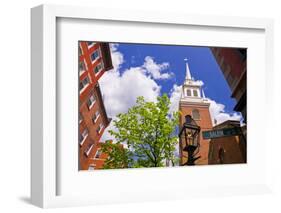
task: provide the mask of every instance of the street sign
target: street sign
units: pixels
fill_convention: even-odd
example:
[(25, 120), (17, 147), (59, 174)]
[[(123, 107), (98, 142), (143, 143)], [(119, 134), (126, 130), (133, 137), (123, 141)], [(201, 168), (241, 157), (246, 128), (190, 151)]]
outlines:
[(228, 128), (215, 130), (209, 131), (202, 131), (203, 138), (206, 139), (218, 138), (225, 137), (233, 136), (237, 135), (241, 135), (242, 133), (241, 128), (237, 127), (233, 127), (235, 128)]

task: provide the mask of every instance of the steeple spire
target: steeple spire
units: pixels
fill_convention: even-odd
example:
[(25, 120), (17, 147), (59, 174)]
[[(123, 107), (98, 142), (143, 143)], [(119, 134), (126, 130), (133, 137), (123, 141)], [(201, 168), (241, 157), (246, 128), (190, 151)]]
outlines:
[(183, 59), (186, 61), (186, 80), (191, 80), (192, 79), (191, 74), (187, 60), (188, 62), (188, 59), (187, 58)]

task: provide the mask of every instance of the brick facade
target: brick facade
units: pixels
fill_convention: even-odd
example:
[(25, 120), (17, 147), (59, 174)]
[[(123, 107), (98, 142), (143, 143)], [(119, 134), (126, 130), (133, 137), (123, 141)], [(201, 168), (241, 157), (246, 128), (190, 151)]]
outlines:
[[(209, 164), (229, 164), (242, 163), (246, 163), (246, 141), (244, 135), (236, 135), (238, 136), (234, 136), (218, 138), (211, 139), (210, 143), (209, 154)], [(240, 122), (238, 121), (225, 121), (225, 122), (214, 127), (215, 130), (218, 129), (228, 128), (235, 127), (241, 128), (243, 133), (243, 127), (240, 127)]]
[(99, 86), (98, 81), (105, 72), (113, 68), (110, 53), (109, 43), (99, 43), (82, 41), (78, 43), (79, 47), (79, 111), (79, 170), (88, 170), (91, 163), (98, 150), (99, 142), (104, 130), (109, 124), (110, 120), (107, 116), (102, 97), (101, 90)]
[(241, 112), (246, 123), (247, 118), (246, 105), (246, 101), (247, 97), (246, 93), (247, 63), (247, 50), (238, 48), (224, 48), (212, 47), (211, 50), (230, 88), (232, 92), (231, 97), (235, 98), (237, 102), (236, 106), (234, 108), (235, 111)]
[[(185, 116), (187, 115), (191, 115), (192, 117), (192, 112), (195, 108), (196, 109), (198, 110), (200, 115), (200, 119), (194, 119), (197, 124), (198, 125), (199, 125), (201, 129), (200, 134), (200, 146), (199, 153), (194, 157), (201, 156), (195, 163), (197, 165), (204, 165), (208, 164), (209, 143), (211, 141), (203, 139), (202, 135), (202, 131), (204, 131), (212, 129), (212, 124), (211, 117), (209, 111), (209, 105), (207, 104), (199, 105), (201, 104), (188, 104), (180, 103), (179, 110), (181, 114), (180, 119), (180, 128), (182, 128), (183, 124), (185, 121)], [(187, 153), (183, 151), (182, 152), (182, 148), (180, 148), (181, 164), (182, 164), (187, 161), (187, 157), (186, 159)]]

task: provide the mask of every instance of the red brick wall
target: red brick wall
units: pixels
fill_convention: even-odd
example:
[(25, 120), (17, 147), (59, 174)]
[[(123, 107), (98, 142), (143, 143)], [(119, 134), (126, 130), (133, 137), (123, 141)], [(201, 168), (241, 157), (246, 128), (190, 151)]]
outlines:
[(247, 81), (246, 83), (247, 75), (247, 53), (246, 49), (230, 48), (224, 48), (212, 47), (211, 50), (223, 74), (225, 79), (227, 82), (232, 92), (231, 97), (235, 98), (238, 104), (234, 108), (235, 111), (239, 111), (242, 113), (245, 123), (247, 119), (246, 98)]
[[(233, 93), (234, 93), (237, 86), (237, 85), (243, 76), (245, 75), (245, 78), (246, 78), (246, 60), (239, 52), (236, 48), (211, 48), (211, 50), (220, 68), (223, 73), (226, 80), (232, 92)], [(242, 87), (245, 91), (246, 87), (246, 79), (244, 79), (243, 80), (244, 85), (239, 86)], [(234, 96), (238, 102), (240, 97), (236, 97)]]
[[(82, 102), (81, 103), (80, 108), (80, 112), (83, 118), (83, 119), (79, 126), (79, 132), (81, 133), (83, 132), (85, 128), (87, 128), (89, 132), (88, 138), (87, 139), (80, 148), (80, 157), (81, 169), (88, 169), (88, 159), (92, 157), (95, 152), (96, 148), (95, 147), (99, 142), (104, 130), (108, 124), (108, 119), (106, 115), (103, 112), (101, 105), (102, 100), (98, 99), (97, 90), (95, 86), (92, 91), (96, 98), (96, 101), (93, 106), (89, 109), (86, 101)], [(94, 143), (95, 145), (91, 152), (89, 156), (86, 156), (84, 152), (86, 150), (90, 143)], [(95, 123), (92, 118), (95, 113), (97, 110), (100, 112), (100, 116)], [(104, 126), (104, 127), (100, 133), (97, 132), (98, 126), (103, 122)]]
[(87, 75), (89, 77), (91, 82), (89, 87), (84, 90), (83, 91), (80, 95), (80, 100), (83, 102), (88, 96), (91, 89), (93, 89), (94, 86), (97, 85), (98, 81), (102, 76), (104, 74), (105, 70), (103, 68), (97, 75), (94, 73), (94, 69), (97, 65), (99, 63), (102, 61), (102, 57), (101, 57), (98, 59), (93, 63), (92, 64), (91, 56), (94, 52), (96, 50), (101, 47), (99, 43), (97, 43), (88, 49), (88, 45), (87, 42), (80, 42), (80, 46), (82, 50), (82, 55), (79, 56), (79, 61), (83, 62), (85, 65), (85, 72), (82, 73), (79, 78), (81, 82)]
[[(225, 164), (246, 163), (241, 149), (242, 144), (242, 136), (231, 136), (233, 137), (228, 137), (212, 139), (210, 142), (209, 164), (218, 164), (222, 163)], [(224, 154), (223, 155), (223, 161), (221, 162), (219, 158), (219, 153), (220, 149), (222, 149)]]
[[(209, 106), (191, 105), (186, 105), (180, 104), (180, 105), (179, 109), (181, 114), (180, 119), (180, 128), (181, 130), (183, 124), (185, 121), (185, 116), (188, 115), (192, 115), (192, 110), (194, 109), (198, 109), (199, 111), (200, 116), (200, 120), (195, 120), (197, 124), (201, 127), (200, 138), (200, 147), (199, 152), (197, 156), (202, 156), (194, 163), (197, 165), (204, 165), (208, 164), (209, 143), (210, 140), (204, 140), (202, 136), (202, 131), (208, 130), (212, 129), (212, 122), (211, 117), (209, 111)], [(183, 163), (187, 161), (187, 158), (183, 156), (187, 156), (187, 152), (182, 152), (183, 157), (181, 158), (180, 162)]]
[[(100, 140), (105, 128), (108, 126), (109, 122), (103, 103), (100, 89), (98, 83), (98, 81), (102, 76), (106, 70), (102, 69), (97, 75), (94, 71), (95, 68), (99, 62), (103, 61), (103, 57), (101, 53), (99, 58), (92, 62), (91, 57), (95, 50), (101, 47), (101, 43), (96, 43), (93, 45), (88, 46), (88, 42), (79, 42), (79, 48), (81, 49), (81, 53), (79, 56), (79, 62), (83, 62), (85, 70), (82, 72), (79, 71), (79, 77), (80, 81), (84, 79), (87, 75), (90, 80), (90, 84), (84, 89), (79, 93), (79, 111), (81, 115), (82, 119), (79, 125), (79, 134), (81, 134), (87, 127), (88, 131), (88, 135), (82, 146), (79, 142), (79, 168), (83, 170), (87, 170), (89, 166), (92, 162), (92, 158), (93, 158), (97, 150)], [(93, 106), (89, 109), (87, 105), (87, 101), (92, 94), (95, 96), (96, 101)], [(92, 119), (97, 110), (101, 114), (95, 123)], [(101, 122), (105, 126), (99, 134), (97, 130)], [(84, 153), (93, 143), (94, 145), (90, 152), (88, 156)], [(107, 62), (109, 61), (107, 58)]]
[(88, 163), (90, 166), (94, 166), (95, 169), (103, 169), (103, 167), (104, 163), (108, 156), (108, 155), (102, 152), (101, 151), (101, 156), (100, 154), (99, 158), (95, 158), (96, 154), (101, 148), (101, 144), (98, 144), (93, 151), (93, 153), (91, 157), (89, 158)]

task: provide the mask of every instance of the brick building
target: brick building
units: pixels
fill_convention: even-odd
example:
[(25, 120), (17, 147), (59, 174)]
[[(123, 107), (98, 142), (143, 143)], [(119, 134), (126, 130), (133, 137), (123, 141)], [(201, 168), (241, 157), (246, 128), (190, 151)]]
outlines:
[(246, 106), (246, 101), (247, 97), (246, 92), (246, 81), (247, 67), (246, 63), (247, 55), (247, 50), (240, 48), (222, 48), (214, 47), (210, 48), (229, 86), (232, 92), (231, 97), (236, 99), (237, 103), (233, 110), (241, 112), (246, 124), (247, 115)]
[[(227, 137), (215, 138), (211, 139), (210, 143), (209, 152), (209, 164), (227, 164), (242, 163), (246, 163), (246, 140), (243, 134), (241, 135), (231, 136)], [(243, 132), (245, 125), (244, 127), (240, 127), (240, 122), (238, 121), (232, 121), (228, 120), (218, 125), (214, 126), (213, 130), (217, 130), (227, 128), (231, 128), (235, 127), (237, 128), (241, 128), (242, 132)]]
[(96, 149), (94, 153), (90, 159), (89, 160), (89, 165), (88, 170), (92, 170), (103, 169), (103, 167), (104, 163), (108, 156), (106, 153), (102, 152), (101, 147), (101, 143), (99, 143), (96, 145)]
[(78, 43), (79, 48), (79, 170), (88, 170), (95, 160), (96, 156), (99, 156), (99, 142), (104, 130), (109, 124), (110, 120), (107, 116), (102, 97), (100, 87), (98, 81), (106, 71), (113, 69), (111, 57), (110, 48), (108, 43), (99, 43), (82, 41)]
[[(209, 110), (210, 103), (208, 101), (205, 97), (203, 90), (201, 88), (201, 82), (194, 80), (191, 75), (189, 68), (188, 63), (186, 63), (186, 77), (184, 83), (182, 87), (182, 92), (179, 104), (180, 118), (180, 123), (179, 128), (181, 129), (185, 121), (185, 116), (190, 115), (195, 120), (196, 124), (200, 126), (201, 130), (200, 135), (200, 148), (198, 153), (195, 157), (201, 156), (198, 160), (194, 161), (196, 165), (204, 165), (208, 164), (209, 142), (210, 140), (203, 139), (202, 135), (202, 131), (208, 130), (212, 129), (212, 122)], [(187, 152), (183, 151), (184, 147), (184, 143), (180, 138), (179, 149), (180, 161), (180, 165), (183, 165), (187, 160)]]
[[(106, 153), (102, 151), (102, 145), (106, 143), (108, 143), (113, 144), (113, 141), (112, 140), (108, 140), (97, 144), (96, 149), (97, 147), (97, 151), (96, 151), (94, 156), (90, 159), (89, 164), (89, 170), (95, 170), (104, 169), (104, 165), (106, 160), (108, 159), (110, 161), (113, 159)], [(114, 144), (114, 146), (112, 147), (115, 147), (114, 150), (110, 149), (109, 152), (112, 153), (116, 152), (117, 147), (118, 148), (118, 152), (125, 150), (123, 144)], [(107, 164), (108, 168), (114, 169), (121, 168), (127, 168), (127, 165), (123, 165), (119, 167), (111, 167), (108, 165)]]

